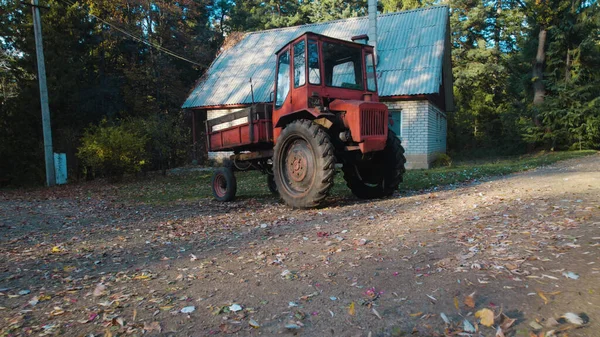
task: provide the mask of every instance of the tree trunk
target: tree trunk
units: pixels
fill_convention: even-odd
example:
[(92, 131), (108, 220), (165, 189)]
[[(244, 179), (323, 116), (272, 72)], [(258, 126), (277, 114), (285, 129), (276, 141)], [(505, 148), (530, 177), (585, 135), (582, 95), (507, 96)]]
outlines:
[[(545, 91), (545, 87), (543, 81), (543, 74), (545, 59), (545, 47), (547, 32), (545, 27), (540, 27), (537, 52), (535, 63), (533, 69), (533, 86), (534, 94), (533, 105), (536, 106), (541, 105), (544, 101)], [(534, 116), (534, 121), (537, 126), (541, 125), (536, 112)]]

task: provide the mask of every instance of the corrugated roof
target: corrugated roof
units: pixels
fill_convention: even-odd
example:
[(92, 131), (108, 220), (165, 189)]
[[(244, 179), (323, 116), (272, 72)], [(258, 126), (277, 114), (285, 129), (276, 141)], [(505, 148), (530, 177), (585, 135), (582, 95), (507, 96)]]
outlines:
[[(182, 108), (243, 104), (251, 104), (251, 96), (249, 78), (253, 79), (255, 102), (269, 102), (274, 83), (276, 57), (274, 53), (291, 40), (308, 31), (350, 41), (352, 36), (368, 33), (368, 17), (358, 17), (327, 22), (248, 33), (241, 41), (218, 56), (202, 79), (184, 103)], [(378, 47), (379, 61), (378, 66), (379, 96), (394, 96), (438, 93), (442, 79), (445, 40), (447, 36), (448, 6), (435, 6), (422, 9), (378, 15)]]

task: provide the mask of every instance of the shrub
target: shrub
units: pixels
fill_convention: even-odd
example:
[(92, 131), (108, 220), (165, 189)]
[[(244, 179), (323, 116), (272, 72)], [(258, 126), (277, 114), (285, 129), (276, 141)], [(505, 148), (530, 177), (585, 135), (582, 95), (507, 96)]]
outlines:
[(448, 167), (452, 166), (452, 161), (451, 157), (444, 153), (437, 153), (436, 157), (432, 163), (432, 167)]
[(100, 173), (119, 181), (125, 173), (132, 173), (139, 172), (143, 166), (147, 164), (147, 157), (146, 146), (148, 139), (133, 127), (131, 123), (125, 122), (118, 125), (109, 125), (105, 120), (98, 126), (92, 126), (86, 130), (82, 139), (82, 144), (78, 151), (77, 155), (82, 161), (89, 171), (90, 168), (96, 174)]

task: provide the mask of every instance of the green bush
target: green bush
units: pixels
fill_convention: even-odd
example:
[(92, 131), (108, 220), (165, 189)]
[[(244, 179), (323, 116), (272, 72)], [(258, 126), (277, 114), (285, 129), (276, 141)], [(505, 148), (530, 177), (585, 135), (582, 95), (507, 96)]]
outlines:
[(134, 128), (132, 123), (128, 122), (123, 122), (118, 125), (109, 125), (105, 120), (98, 126), (92, 126), (86, 130), (82, 139), (82, 144), (78, 151), (77, 155), (87, 168), (96, 174), (101, 174), (112, 178), (119, 181), (125, 173), (135, 173), (141, 171), (142, 167), (148, 163), (146, 148), (148, 138)]
[(148, 155), (149, 164), (145, 166), (145, 170), (161, 170), (164, 175), (168, 168), (180, 166), (184, 164), (187, 157), (187, 147), (189, 143), (190, 135), (186, 133), (187, 129), (182, 125), (183, 119), (178, 116), (163, 114), (155, 114), (144, 118), (133, 119), (130, 122), (133, 128), (146, 136), (148, 140), (146, 144), (146, 151)]
[(451, 157), (444, 153), (438, 153), (435, 158), (431, 165), (435, 168), (440, 167), (448, 167), (452, 166), (452, 161)]

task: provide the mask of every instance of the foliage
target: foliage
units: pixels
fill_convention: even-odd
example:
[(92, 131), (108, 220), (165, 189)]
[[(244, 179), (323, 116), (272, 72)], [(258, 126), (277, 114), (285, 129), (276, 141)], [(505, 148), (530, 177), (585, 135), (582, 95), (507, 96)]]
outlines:
[(444, 153), (438, 153), (435, 158), (431, 165), (433, 168), (442, 167), (448, 167), (452, 166), (452, 158), (448, 155)]
[(77, 155), (88, 169), (95, 173), (105, 175), (119, 180), (126, 173), (135, 173), (141, 171), (142, 167), (147, 164), (148, 156), (146, 149), (147, 137), (139, 132), (135, 127), (135, 123), (128, 122), (124, 122), (118, 125), (110, 125), (105, 121), (97, 126), (93, 126), (86, 130), (82, 139), (82, 145), (79, 147)]

